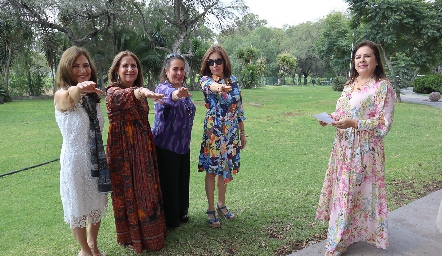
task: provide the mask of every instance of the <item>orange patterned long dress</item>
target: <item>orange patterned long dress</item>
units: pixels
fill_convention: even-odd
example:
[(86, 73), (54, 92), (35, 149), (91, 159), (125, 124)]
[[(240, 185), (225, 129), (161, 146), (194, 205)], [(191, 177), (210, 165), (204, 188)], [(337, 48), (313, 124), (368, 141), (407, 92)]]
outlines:
[(151, 129), (148, 119), (149, 107), (146, 100), (137, 100), (134, 94), (136, 87), (126, 88), (111, 85), (106, 90), (106, 104), (109, 121), (109, 127), (107, 145), (107, 157), (112, 185), (112, 202), (115, 220), (118, 244), (132, 246), (135, 252), (141, 253), (145, 250), (151, 251), (163, 248), (166, 230), (156, 155)]

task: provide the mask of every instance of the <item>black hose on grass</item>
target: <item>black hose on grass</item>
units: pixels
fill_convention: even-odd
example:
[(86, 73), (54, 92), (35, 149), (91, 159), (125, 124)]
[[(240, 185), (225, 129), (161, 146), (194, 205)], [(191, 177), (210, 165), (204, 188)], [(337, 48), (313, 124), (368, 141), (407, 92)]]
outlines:
[(54, 162), (59, 160), (59, 158), (55, 159), (54, 159), (50, 161), (39, 164), (32, 166), (28, 167), (13, 171), (3, 174), (0, 174), (0, 178), (4, 177), (5, 176), (17, 173), (23, 171), (31, 169), (47, 164)]

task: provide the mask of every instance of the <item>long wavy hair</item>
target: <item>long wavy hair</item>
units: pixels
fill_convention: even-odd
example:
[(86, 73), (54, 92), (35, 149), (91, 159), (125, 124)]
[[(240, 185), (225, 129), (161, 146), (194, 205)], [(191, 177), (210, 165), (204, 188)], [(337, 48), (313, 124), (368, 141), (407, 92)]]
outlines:
[[(72, 72), (72, 68), (74, 63), (79, 56), (82, 55), (86, 57), (89, 63), (91, 70), (90, 77), (89, 81), (93, 81), (93, 82), (97, 83), (97, 75), (96, 68), (87, 50), (81, 47), (76, 46), (72, 46), (63, 52), (58, 65), (55, 79), (56, 83), (58, 89), (67, 89), (71, 86), (77, 85), (77, 80)], [(93, 92), (93, 96), (97, 102), (99, 102), (99, 98), (98, 94), (94, 93)]]
[(232, 69), (230, 60), (224, 48), (218, 45), (214, 45), (216, 46), (212, 46), (207, 50), (202, 59), (200, 72), (201, 76), (212, 76), (209, 66), (207, 63), (207, 61), (212, 53), (217, 52), (220, 54), (223, 60), (224, 65), (223, 69), (223, 73), (225, 77), (230, 77), (232, 74)]
[(352, 58), (350, 74), (350, 78), (348, 84), (353, 83), (359, 75), (355, 67), (355, 55), (358, 49), (364, 46), (366, 46), (370, 47), (373, 51), (378, 65), (376, 67), (374, 71), (374, 75), (375, 75), (377, 81), (386, 77), (384, 68), (382, 60), (380, 55), (380, 51), (378, 45), (371, 41), (367, 40), (365, 40), (356, 45), (352, 52)]
[(144, 82), (143, 76), (142, 73), (142, 68), (139, 60), (137, 56), (133, 53), (129, 51), (122, 51), (115, 56), (112, 64), (109, 70), (108, 74), (109, 86), (112, 86), (116, 85), (120, 87), (122, 87), (122, 85), (117, 72), (118, 69), (122, 58), (127, 56), (131, 57), (135, 60), (137, 65), (138, 71), (137, 79), (134, 82), (134, 86), (137, 87), (142, 87)]

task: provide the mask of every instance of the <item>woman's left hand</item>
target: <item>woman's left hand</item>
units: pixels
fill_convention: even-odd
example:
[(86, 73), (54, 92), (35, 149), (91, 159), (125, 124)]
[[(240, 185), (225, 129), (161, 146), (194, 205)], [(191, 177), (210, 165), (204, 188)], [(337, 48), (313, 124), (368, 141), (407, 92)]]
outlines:
[(357, 121), (353, 119), (349, 119), (345, 118), (338, 121), (332, 122), (331, 125), (335, 127), (340, 129), (355, 128), (357, 125)]

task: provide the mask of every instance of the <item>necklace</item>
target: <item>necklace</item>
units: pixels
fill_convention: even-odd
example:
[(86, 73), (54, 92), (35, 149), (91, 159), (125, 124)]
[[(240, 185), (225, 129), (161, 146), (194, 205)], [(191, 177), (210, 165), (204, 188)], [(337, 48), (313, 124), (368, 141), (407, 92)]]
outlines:
[(357, 77), (354, 83), (354, 88), (359, 91), (369, 83), (373, 78), (373, 76), (369, 78), (364, 84), (360, 85), (358, 79)]

